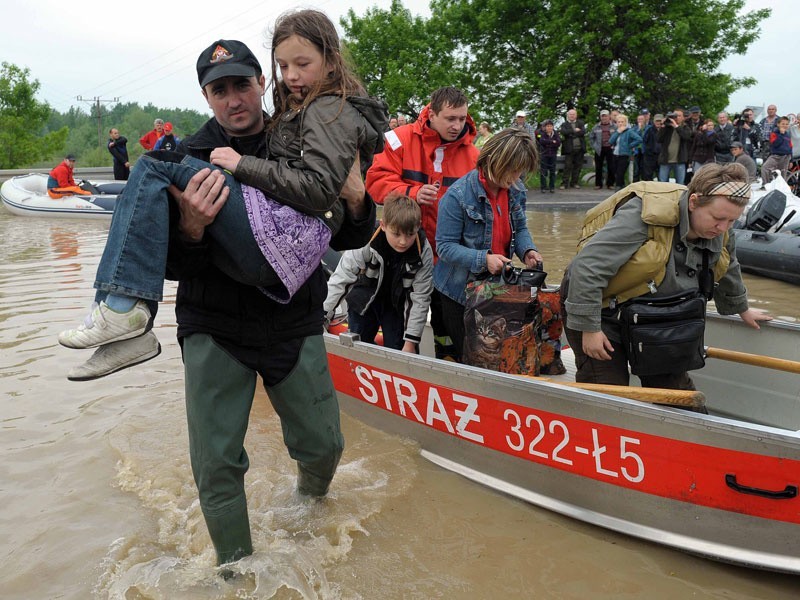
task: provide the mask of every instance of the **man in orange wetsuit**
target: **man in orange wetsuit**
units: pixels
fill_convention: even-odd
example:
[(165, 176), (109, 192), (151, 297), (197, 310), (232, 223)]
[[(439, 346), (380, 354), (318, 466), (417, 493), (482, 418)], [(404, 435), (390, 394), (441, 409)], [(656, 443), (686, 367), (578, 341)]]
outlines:
[(47, 185), (48, 194), (51, 198), (58, 199), (65, 196), (76, 195), (91, 195), (91, 192), (80, 187), (76, 184), (73, 174), (76, 157), (72, 154), (68, 154), (49, 174)]

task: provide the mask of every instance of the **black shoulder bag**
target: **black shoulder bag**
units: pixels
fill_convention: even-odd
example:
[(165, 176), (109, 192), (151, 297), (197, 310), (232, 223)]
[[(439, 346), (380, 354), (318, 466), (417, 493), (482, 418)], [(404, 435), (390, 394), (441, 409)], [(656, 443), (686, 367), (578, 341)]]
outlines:
[(708, 268), (708, 250), (703, 252), (703, 266), (698, 278), (702, 291), (689, 291), (662, 298), (644, 297), (635, 298), (620, 307), (619, 317), (621, 322), (622, 340), (626, 348), (632, 374), (639, 376), (647, 376), (688, 371), (702, 368), (705, 364), (704, 333), (707, 298), (713, 293), (713, 279)]

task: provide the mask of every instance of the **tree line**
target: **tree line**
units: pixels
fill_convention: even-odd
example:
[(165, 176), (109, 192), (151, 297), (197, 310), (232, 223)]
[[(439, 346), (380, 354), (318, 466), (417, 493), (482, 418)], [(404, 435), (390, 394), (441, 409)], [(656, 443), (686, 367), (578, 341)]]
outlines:
[(663, 0), (656, 2), (630, 0), (431, 0), (431, 18), (413, 17), (400, 0), (394, 0), (388, 9), (370, 8), (360, 17), (351, 10), (341, 22), (346, 34), (345, 41), (355, 67), (371, 93), (386, 100), (391, 110), (415, 118), (433, 90), (446, 85), (457, 85), (470, 97), (470, 115), (496, 126), (507, 126), (517, 110), (525, 110), (533, 122), (564, 115), (569, 108), (576, 108), (583, 119), (595, 120), (603, 108), (632, 113), (642, 107), (658, 110), (699, 104), (708, 115), (726, 109), (730, 95), (739, 88), (751, 86), (757, 81), (748, 75), (721, 73), (718, 68), (726, 57), (744, 53), (760, 34), (760, 24), (772, 14), (770, 8), (744, 12), (744, 0)]
[(112, 158), (106, 147), (109, 128), (117, 128), (128, 140), (128, 150), (132, 163), (145, 151), (137, 142), (141, 136), (152, 129), (154, 118), (161, 118), (172, 123), (176, 134), (180, 137), (196, 132), (209, 117), (193, 109), (163, 108), (148, 104), (142, 107), (137, 103), (119, 103), (109, 107), (101, 106), (99, 139), (96, 109), (87, 112), (80, 107), (72, 107), (63, 114), (35, 98), (41, 84), (32, 77), (29, 69), (4, 62), (0, 68), (0, 169), (31, 168), (53, 166), (62, 160), (66, 153), (76, 154), (79, 166), (112, 166)]
[[(719, 72), (720, 65), (729, 55), (744, 54), (760, 33), (760, 23), (771, 15), (770, 8), (744, 12), (744, 0), (662, 0), (658, 2), (624, 0), (431, 0), (431, 17), (413, 16), (400, 0), (394, 0), (388, 9), (370, 8), (360, 17), (351, 9), (342, 21), (345, 49), (371, 95), (383, 98), (393, 112), (416, 118), (434, 89), (450, 84), (462, 88), (470, 98), (470, 112), (476, 121), (486, 120), (496, 126), (507, 126), (516, 110), (527, 110), (532, 121), (556, 117), (575, 107), (585, 120), (595, 120), (601, 108), (616, 108), (631, 113), (642, 107), (656, 109), (699, 104), (708, 115), (724, 109), (732, 92), (756, 83), (752, 76)], [(35, 98), (40, 86), (27, 69), (3, 62), (0, 71), (0, 169), (53, 165), (67, 151), (77, 155), (82, 165), (105, 166), (112, 163), (104, 144), (98, 147), (98, 116), (74, 107), (62, 114)], [(113, 125), (129, 140), (128, 150), (133, 161), (143, 153), (137, 138), (150, 129), (156, 116), (172, 122), (179, 137), (196, 131), (208, 117), (193, 110), (162, 108), (133, 102), (102, 109), (102, 137)]]

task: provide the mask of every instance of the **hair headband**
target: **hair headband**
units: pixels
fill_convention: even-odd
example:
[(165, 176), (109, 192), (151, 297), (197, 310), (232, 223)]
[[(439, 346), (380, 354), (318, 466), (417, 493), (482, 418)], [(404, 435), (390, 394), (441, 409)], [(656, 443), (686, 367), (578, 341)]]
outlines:
[(749, 199), (751, 195), (751, 187), (750, 183), (729, 181), (715, 185), (705, 196), (715, 196), (719, 195), (728, 196), (734, 198), (742, 198)]

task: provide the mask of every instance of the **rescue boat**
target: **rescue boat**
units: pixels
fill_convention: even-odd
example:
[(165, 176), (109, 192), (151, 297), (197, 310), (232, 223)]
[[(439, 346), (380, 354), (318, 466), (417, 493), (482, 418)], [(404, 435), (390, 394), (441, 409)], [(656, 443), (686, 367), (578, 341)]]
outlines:
[[(370, 426), (415, 441), (424, 457), (475, 482), (541, 507), (595, 525), (708, 558), (754, 568), (800, 574), (800, 343), (800, 326), (778, 322), (763, 324), (760, 332), (747, 328), (739, 319), (708, 314), (705, 343), (710, 344), (705, 368), (691, 372), (709, 415), (675, 407), (668, 390), (656, 391), (658, 403), (635, 398), (637, 389), (601, 391), (577, 388), (572, 374), (542, 380), (510, 375), (362, 343), (353, 334), (325, 335), (328, 360), (342, 410)], [(429, 331), (424, 346), (432, 347)]]
[(20, 216), (49, 217), (69, 217), (111, 219), (117, 196), (124, 188), (125, 182), (115, 181), (81, 182), (94, 192), (91, 196), (68, 196), (58, 199), (51, 198), (47, 192), (47, 175), (39, 172), (14, 177), (4, 182), (0, 188), (0, 197), (5, 208), (12, 213)]

